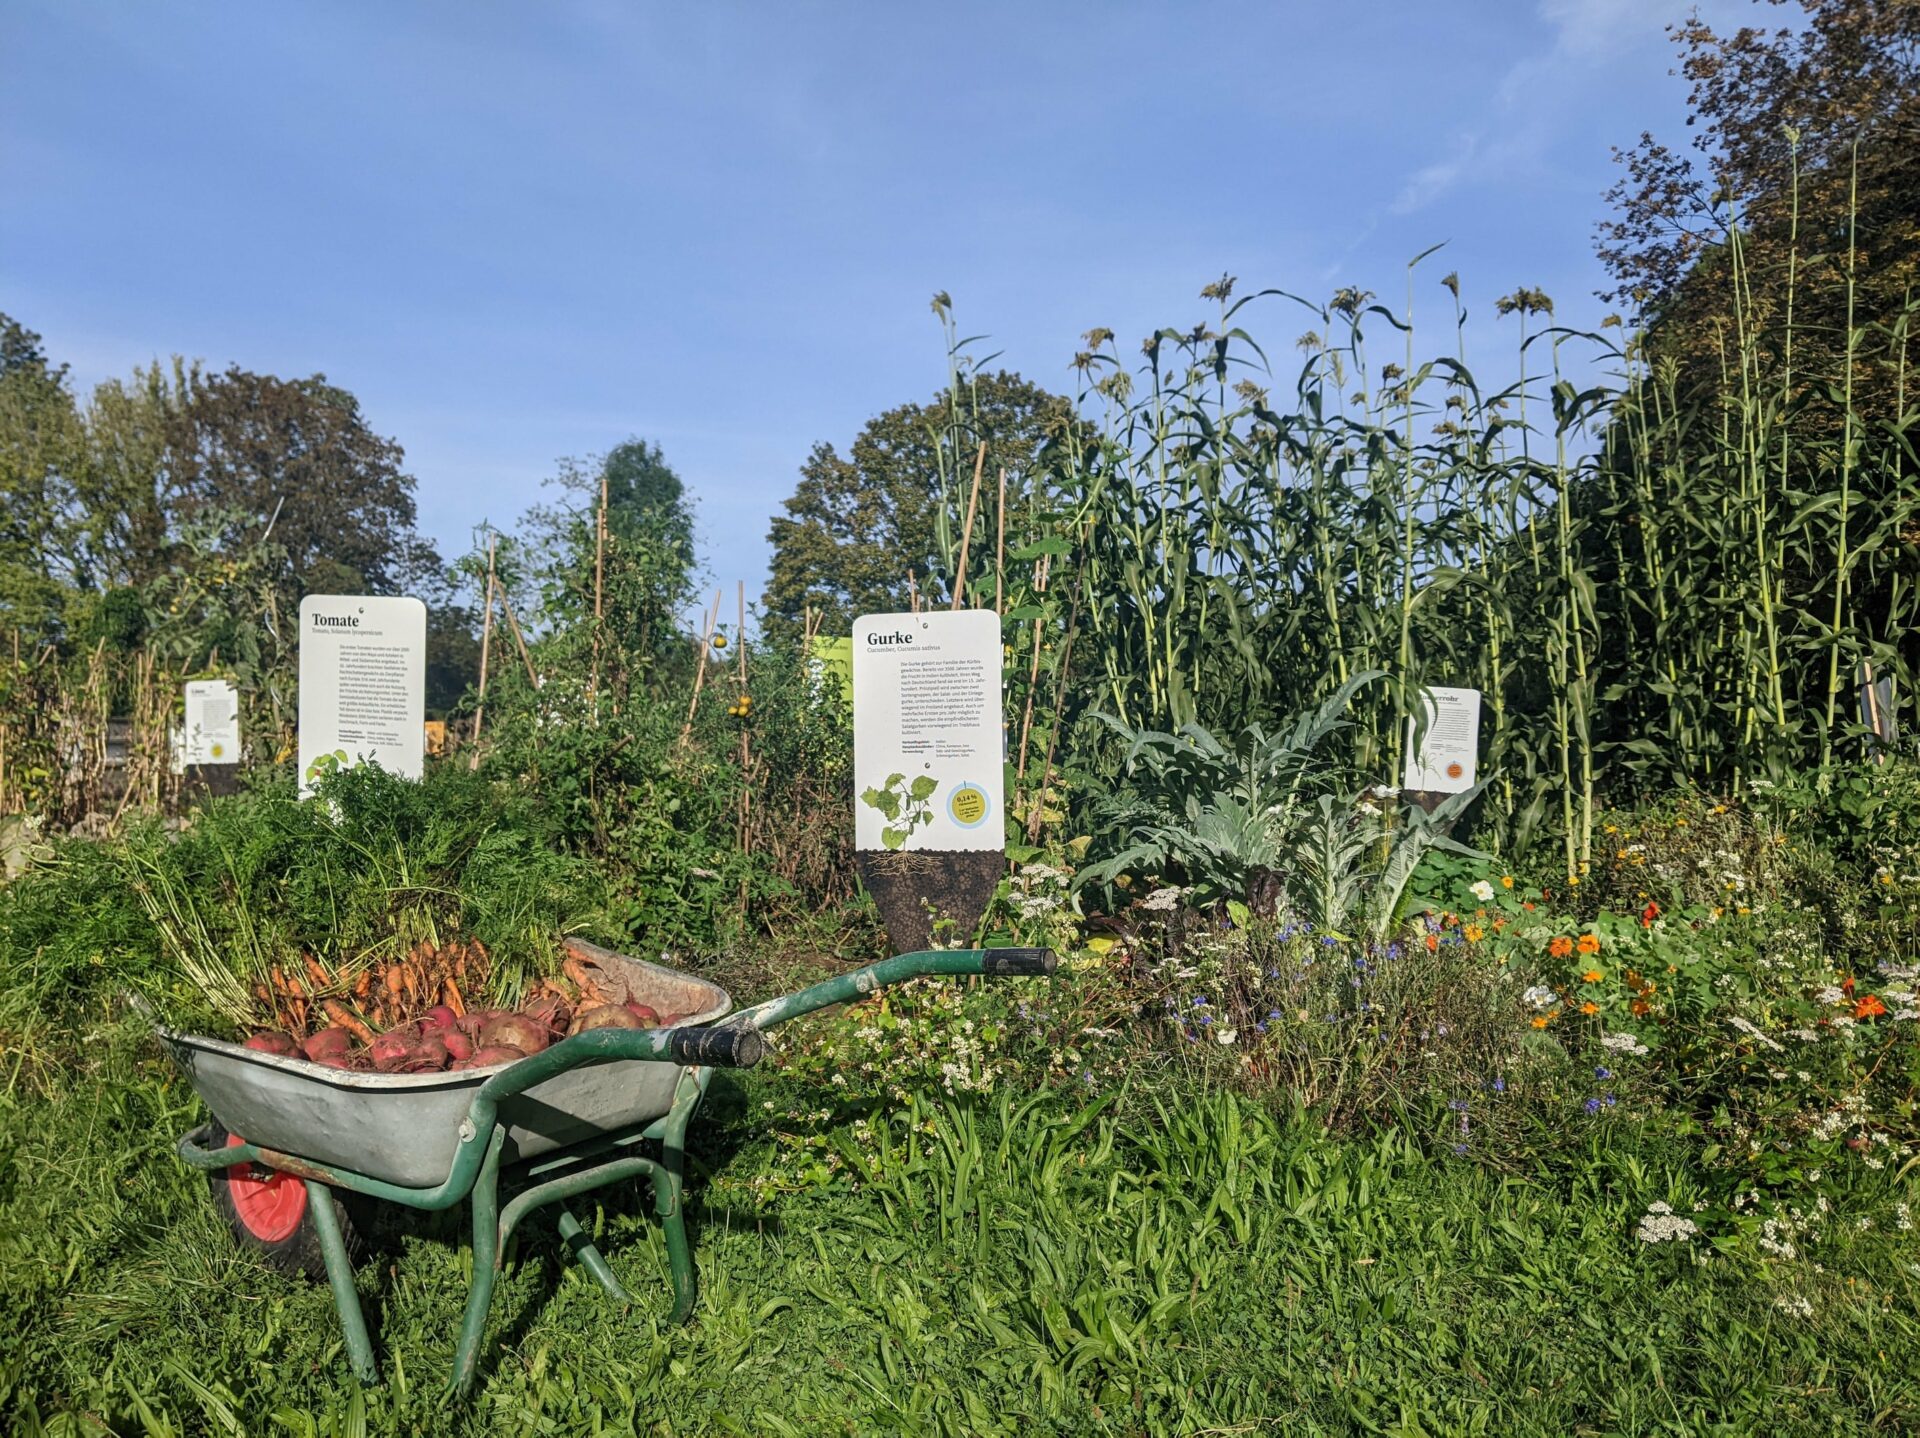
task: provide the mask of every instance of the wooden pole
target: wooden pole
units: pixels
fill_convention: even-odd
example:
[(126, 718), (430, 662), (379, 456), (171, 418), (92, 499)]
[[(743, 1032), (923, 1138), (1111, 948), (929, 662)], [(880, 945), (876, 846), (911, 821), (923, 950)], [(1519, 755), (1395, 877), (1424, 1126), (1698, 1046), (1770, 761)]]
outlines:
[(919, 611), (919, 599), (915, 572), (911, 568), (908, 573), (910, 597), (910, 611), (916, 615)]
[[(1019, 756), (1016, 775), (1016, 789), (1024, 780), (1040, 662), (1043, 615), (1033, 620), (1032, 641), (1032, 659), (1019, 748)], [(1042, 555), (1036, 582), (1036, 593), (1044, 597), (1047, 586), (1051, 555)]]
[(480, 670), (473, 733), (474, 748), (470, 756), (469, 768), (476, 771), (480, 758), (479, 742), (482, 734), (485, 697), (488, 679), (488, 661), (493, 613), (493, 596), (495, 577), (495, 536), (490, 534), (483, 614), (482, 650), (480, 658)]
[(527, 673), (530, 684), (537, 689), (539, 685), (539, 680), (531, 661), (529, 652), (506, 590), (503, 584), (499, 589), (499, 599)]
[[(739, 847), (743, 853), (750, 852), (751, 786), (750, 779), (752, 762), (749, 725), (745, 722), (749, 716), (748, 663), (745, 639), (745, 611), (744, 580), (738, 583), (738, 619), (736, 633), (739, 695), (742, 709), (739, 748), (741, 779), (739, 821), (740, 826)], [(745, 893), (743, 877), (743, 902)]]
[(1005, 510), (1007, 485), (1006, 472), (1003, 466), (998, 472), (999, 482), (996, 518), (995, 602), (996, 615), (1004, 614)]
[(713, 605), (706, 618), (698, 656), (695, 680), (689, 706), (680, 741), (684, 745), (689, 738), (704, 680), (704, 674), (714, 632), (719, 614), (723, 591), (717, 589)]
[(965, 602), (967, 569), (971, 536), (974, 524), (987, 444), (982, 440), (977, 451), (951, 604), (950, 609), (957, 612)]
[(592, 647), (592, 661), (588, 689), (589, 699), (596, 694), (599, 681), (604, 609), (603, 604), (604, 556), (606, 534), (606, 516), (609, 488), (607, 468), (603, 462), (602, 469), (599, 503), (596, 515), (596, 536), (594, 586), (594, 633)]

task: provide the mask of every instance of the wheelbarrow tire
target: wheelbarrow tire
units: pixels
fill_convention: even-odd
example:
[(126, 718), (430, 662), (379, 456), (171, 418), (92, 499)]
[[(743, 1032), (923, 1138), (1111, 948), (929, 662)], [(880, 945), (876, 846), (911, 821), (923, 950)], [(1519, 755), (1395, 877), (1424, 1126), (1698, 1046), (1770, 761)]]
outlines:
[[(240, 1245), (258, 1254), (267, 1266), (284, 1274), (324, 1280), (327, 1276), (324, 1252), (305, 1183), (292, 1175), (267, 1172), (249, 1164), (208, 1171), (214, 1205)], [(335, 1192), (330, 1198), (350, 1263), (357, 1261), (364, 1246), (350, 1209)], [(240, 1142), (215, 1123), (210, 1134), (211, 1146), (227, 1146)]]

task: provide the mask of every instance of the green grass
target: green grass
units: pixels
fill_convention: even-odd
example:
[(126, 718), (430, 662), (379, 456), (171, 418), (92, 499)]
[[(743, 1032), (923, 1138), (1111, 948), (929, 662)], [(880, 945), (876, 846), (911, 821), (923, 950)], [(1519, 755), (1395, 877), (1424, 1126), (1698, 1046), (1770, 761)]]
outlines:
[[(1058, 1091), (932, 1102), (907, 1117), (934, 1125), (909, 1143), (895, 1124), (872, 1182), (750, 1202), (747, 1181), (787, 1162), (762, 1103), (803, 1106), (820, 1096), (777, 1072), (721, 1082), (699, 1124), (692, 1218), (703, 1296), (691, 1327), (665, 1330), (666, 1254), (636, 1195), (580, 1211), (644, 1306), (622, 1316), (539, 1227), (530, 1229), (497, 1296), (477, 1397), (465, 1408), (441, 1400), (466, 1279), (459, 1225), (404, 1217), (377, 1224), (359, 1288), (379, 1335), (386, 1387), (357, 1391), (325, 1288), (275, 1277), (229, 1244), (196, 1177), (171, 1156), (174, 1137), (197, 1119), (197, 1101), (130, 1021), (102, 1024), (52, 1091), (0, 1100), (0, 1290), (9, 1297), (0, 1346), (0, 1423), (18, 1433), (1391, 1433), (1817, 1433), (1909, 1429), (1920, 1420), (1914, 1246), (1892, 1232), (1833, 1239), (1784, 1284), (1733, 1251), (1639, 1243), (1632, 1229), (1655, 1198), (1686, 1212), (1692, 1191), (1679, 1149), (1617, 1129), (1605, 1145), (1574, 1146), (1538, 1178), (1506, 1177), (1396, 1136), (1340, 1141), (1224, 1094), (1150, 1098), (1140, 1086), (1093, 1101)], [(1789, 1291), (1813, 1302), (1810, 1319), (1774, 1307)]]

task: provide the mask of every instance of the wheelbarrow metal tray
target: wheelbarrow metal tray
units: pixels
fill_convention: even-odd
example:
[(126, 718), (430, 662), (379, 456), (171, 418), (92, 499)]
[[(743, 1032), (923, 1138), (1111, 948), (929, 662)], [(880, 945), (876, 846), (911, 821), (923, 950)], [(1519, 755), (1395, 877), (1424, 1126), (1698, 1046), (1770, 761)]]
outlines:
[[(261, 1146), (406, 1187), (429, 1188), (446, 1180), (475, 1091), (506, 1064), (454, 1073), (390, 1074), (346, 1071), (247, 1049), (239, 1044), (162, 1029), (161, 1036), (192, 1085), (227, 1131)], [(575, 1066), (501, 1103), (500, 1121), (508, 1127), (501, 1159), (509, 1164), (643, 1124), (669, 1112), (679, 1074), (673, 1065), (635, 1060), (602, 1060)], [(617, 1002), (642, 1001), (663, 1012), (681, 1012), (687, 1025), (711, 1023), (731, 1011), (731, 997), (716, 984), (667, 968), (569, 939), (567, 948), (596, 974), (595, 982)]]

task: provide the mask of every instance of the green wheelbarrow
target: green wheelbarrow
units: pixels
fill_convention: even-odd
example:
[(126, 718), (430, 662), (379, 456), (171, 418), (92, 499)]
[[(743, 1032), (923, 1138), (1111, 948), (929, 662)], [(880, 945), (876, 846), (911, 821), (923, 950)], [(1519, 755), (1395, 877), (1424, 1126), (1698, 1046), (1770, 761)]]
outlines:
[(618, 1002), (636, 1000), (693, 1017), (673, 1029), (588, 1031), (509, 1064), (457, 1073), (398, 1075), (342, 1071), (163, 1029), (162, 1038), (216, 1119), (182, 1137), (177, 1152), (212, 1179), (215, 1198), (239, 1239), (283, 1269), (325, 1274), (331, 1288), (353, 1369), (363, 1382), (378, 1382), (374, 1351), (354, 1286), (352, 1231), (337, 1194), (359, 1195), (434, 1212), (471, 1200), (473, 1272), (449, 1390), (465, 1394), (475, 1379), (489, 1306), (512, 1233), (534, 1210), (553, 1206), (563, 1245), (619, 1304), (634, 1303), (565, 1201), (627, 1179), (647, 1179), (665, 1236), (674, 1292), (671, 1322), (690, 1318), (696, 1298), (695, 1272), (684, 1221), (684, 1169), (686, 1132), (714, 1067), (751, 1067), (766, 1054), (765, 1029), (922, 975), (1044, 976), (1054, 972), (1055, 957), (1046, 949), (947, 950), (901, 955), (734, 1013), (725, 991), (693, 976), (570, 940), (568, 946)]

